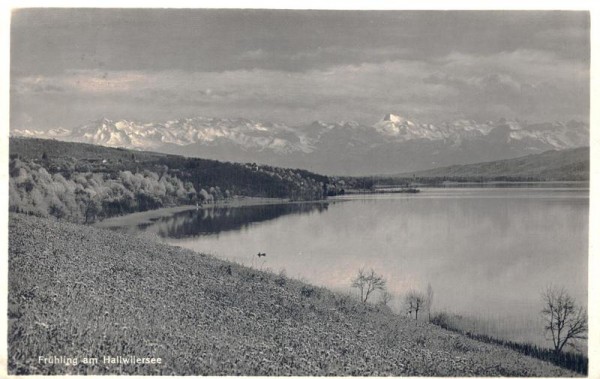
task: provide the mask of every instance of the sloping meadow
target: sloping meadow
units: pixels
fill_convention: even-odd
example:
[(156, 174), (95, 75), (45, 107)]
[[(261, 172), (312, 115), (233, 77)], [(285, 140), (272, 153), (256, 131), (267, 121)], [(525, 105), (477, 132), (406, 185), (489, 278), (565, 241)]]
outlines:
[[(9, 228), (9, 373), (14, 374), (35, 374), (252, 375), (296, 375), (495, 376), (574, 376), (574, 373), (501, 347), (473, 340), (430, 324), (417, 324), (412, 320), (393, 314), (388, 307), (360, 303), (356, 299), (279, 275), (255, 270), (208, 256), (142, 239), (84, 226), (11, 213)], [(139, 361), (132, 363), (122, 360), (127, 358)]]

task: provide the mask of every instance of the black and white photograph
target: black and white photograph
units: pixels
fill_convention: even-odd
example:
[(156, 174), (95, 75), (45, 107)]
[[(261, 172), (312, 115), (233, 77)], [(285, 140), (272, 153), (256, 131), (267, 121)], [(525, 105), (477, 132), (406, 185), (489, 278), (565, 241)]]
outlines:
[(592, 123), (592, 11), (584, 9), (299, 9), (243, 6), (214, 8), (160, 8), (12, 7), (9, 12), (8, 83), (2, 88), (8, 95), (2, 178), (6, 193), (5, 254), (6, 348), (0, 356), (8, 376), (52, 375), (233, 376), (594, 377), (594, 342), (590, 226)]

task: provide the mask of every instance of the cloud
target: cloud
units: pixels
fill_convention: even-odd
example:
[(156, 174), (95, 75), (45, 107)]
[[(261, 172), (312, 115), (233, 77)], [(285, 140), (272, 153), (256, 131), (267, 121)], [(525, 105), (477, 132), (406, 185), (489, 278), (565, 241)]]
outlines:
[(120, 92), (126, 92), (141, 88), (147, 88), (152, 86), (151, 77), (139, 72), (104, 72), (96, 70), (72, 70), (63, 75), (51, 76), (50, 77), (40, 76), (19, 78), (13, 79), (13, 90), (18, 93), (25, 94), (32, 92), (41, 93), (64, 92), (68, 91), (76, 93), (86, 94), (90, 93), (103, 94), (109, 95)]
[(556, 81), (584, 83), (589, 81), (589, 64), (560, 57), (556, 54), (546, 51), (521, 49), (513, 51), (486, 55), (473, 55), (457, 53), (450, 54), (441, 60), (446, 70), (463, 75), (481, 75), (492, 72), (509, 74), (509, 75), (531, 81), (551, 80)]
[(242, 60), (255, 60), (264, 59), (271, 55), (262, 49), (255, 49), (253, 50), (247, 50), (242, 52), (238, 57)]
[[(563, 120), (574, 117), (586, 120), (589, 106), (589, 67), (584, 63), (563, 58), (548, 52), (529, 50), (517, 50), (485, 55), (452, 52), (444, 57), (420, 60), (399, 58), (356, 64), (341, 64), (324, 68), (294, 72), (264, 69), (244, 69), (219, 72), (191, 72), (180, 70), (146, 70), (124, 71), (73, 70), (60, 75), (13, 78), (12, 86), (13, 94), (18, 100), (13, 111), (26, 113), (37, 119), (55, 118), (76, 120), (88, 107), (92, 118), (92, 109), (106, 117), (123, 117), (137, 119), (182, 117), (193, 115), (205, 115), (221, 117), (244, 117), (298, 124), (320, 119), (334, 121), (351, 119), (370, 124), (390, 112), (402, 113), (425, 122), (439, 122), (459, 117), (477, 118), (483, 120), (516, 117), (542, 121)], [(46, 111), (68, 114), (40, 115), (33, 105), (45, 101), (62, 106), (42, 108)], [(269, 54), (265, 51), (249, 50), (247, 58)]]
[(118, 92), (126, 92), (135, 90), (139, 88), (146, 88), (152, 85), (150, 77), (142, 73), (136, 72), (115, 72), (107, 73), (78, 71), (66, 80), (65, 84), (70, 87), (84, 93), (104, 93), (108, 94)]

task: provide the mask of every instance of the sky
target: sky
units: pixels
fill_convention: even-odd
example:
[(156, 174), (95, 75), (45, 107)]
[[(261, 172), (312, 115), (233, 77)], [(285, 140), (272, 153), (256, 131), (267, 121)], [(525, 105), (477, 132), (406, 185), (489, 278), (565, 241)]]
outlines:
[(46, 130), (59, 127), (72, 128), (100, 118), (137, 120), (147, 122), (198, 116), (250, 119), (279, 122), (294, 126), (321, 120), (331, 122), (354, 120), (370, 126), (391, 112), (420, 122), (435, 123), (465, 118), (483, 121), (505, 118), (535, 122), (589, 120), (590, 21), (588, 12), (560, 11), (359, 11), (156, 9), (20, 9), (13, 12), (11, 23), (11, 128)]

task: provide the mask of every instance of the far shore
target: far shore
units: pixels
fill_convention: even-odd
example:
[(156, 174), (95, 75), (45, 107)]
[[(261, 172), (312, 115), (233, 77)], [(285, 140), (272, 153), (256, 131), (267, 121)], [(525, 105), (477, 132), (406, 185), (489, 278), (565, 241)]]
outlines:
[[(184, 206), (168, 207), (141, 212), (137, 212), (125, 215), (107, 218), (92, 225), (105, 228), (121, 226), (125, 224), (139, 224), (160, 217), (168, 217), (178, 213), (197, 209), (196, 205), (182, 205)], [(331, 198), (320, 200), (310, 200), (292, 201), (286, 198), (272, 198), (239, 196), (225, 201), (220, 201), (209, 204), (204, 204), (197, 208), (201, 209), (231, 208), (266, 205), (281, 204), (318, 203), (328, 203), (340, 201), (347, 201), (347, 199)]]
[[(412, 184), (420, 188), (425, 187), (437, 187), (447, 185), (474, 185), (478, 186), (485, 185), (517, 185), (535, 184), (537, 185), (541, 184), (548, 185), (562, 185), (571, 184), (583, 186), (585, 185), (589, 186), (590, 182), (589, 180), (583, 180), (579, 181), (573, 180), (561, 180), (537, 181), (529, 180), (525, 181), (513, 180), (479, 180), (481, 181), (473, 180), (464, 181), (452, 180), (443, 180), (435, 181), (436, 177), (429, 178), (424, 178), (430, 180), (430, 182), (422, 182), (416, 181)], [(389, 188), (402, 187), (402, 184), (378, 184), (377, 187), (382, 188)]]

